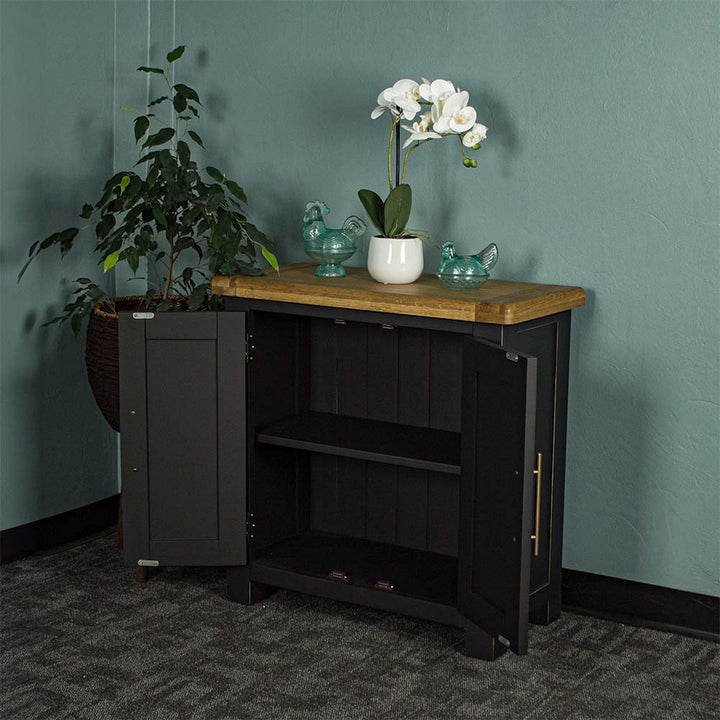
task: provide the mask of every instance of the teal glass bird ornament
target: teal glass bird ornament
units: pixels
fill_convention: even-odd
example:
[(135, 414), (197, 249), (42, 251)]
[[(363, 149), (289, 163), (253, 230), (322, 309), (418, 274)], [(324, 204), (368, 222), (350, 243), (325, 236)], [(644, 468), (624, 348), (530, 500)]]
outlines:
[(442, 247), (442, 258), (437, 276), (445, 287), (451, 289), (476, 289), (483, 285), (489, 277), (489, 272), (496, 263), (498, 258), (498, 248), (495, 243), (491, 243), (475, 255), (456, 255), (454, 243), (450, 241), (444, 243)]
[(366, 224), (358, 216), (349, 216), (345, 221), (342, 228), (337, 229), (327, 228), (323, 219), (330, 211), (327, 205), (320, 200), (307, 203), (303, 219), (302, 231), (304, 240), (304, 250), (312, 259), (320, 263), (315, 272), (315, 276), (322, 277), (336, 278), (346, 276), (346, 272), (341, 263), (350, 258), (356, 252), (358, 240), (362, 237), (366, 230)]

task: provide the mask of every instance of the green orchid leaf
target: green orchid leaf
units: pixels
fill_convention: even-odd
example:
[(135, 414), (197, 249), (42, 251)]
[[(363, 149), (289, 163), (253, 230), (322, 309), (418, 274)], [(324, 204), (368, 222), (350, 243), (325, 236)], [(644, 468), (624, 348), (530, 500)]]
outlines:
[(144, 115), (137, 117), (134, 123), (134, 131), (136, 142), (138, 142), (145, 134), (149, 128), (150, 123), (148, 117)]
[(180, 45), (167, 54), (166, 58), (169, 63), (173, 62), (180, 58), (183, 54), (185, 50), (186, 46)]
[(410, 186), (406, 184), (400, 184), (389, 193), (384, 205), (383, 218), (383, 222), (385, 229), (390, 231), (387, 237), (399, 237), (404, 231), (410, 216), (412, 201), (412, 195)]
[(120, 251), (116, 251), (109, 254), (105, 259), (103, 264), (103, 268), (104, 272), (108, 272), (110, 269), (116, 265), (119, 259)]
[(364, 207), (369, 218), (372, 223), (381, 234), (385, 235), (383, 214), (384, 204), (379, 195), (371, 190), (363, 189), (358, 192), (359, 198)]

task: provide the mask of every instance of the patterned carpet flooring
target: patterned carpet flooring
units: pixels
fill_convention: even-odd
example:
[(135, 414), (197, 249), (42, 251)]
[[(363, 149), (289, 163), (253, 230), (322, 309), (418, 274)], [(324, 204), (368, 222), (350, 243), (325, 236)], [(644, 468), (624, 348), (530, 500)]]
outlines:
[(54, 554), (32, 557), (2, 567), (0, 578), (0, 717), (9, 720), (210, 720), (360, 720), (366, 718), (449, 720), (488, 718), (495, 720), (718, 720), (720, 716), (720, 645), (568, 614), (549, 627), (531, 627), (530, 653), (523, 658), (507, 653), (493, 664), (463, 657), (461, 631), (439, 625), (282, 591), (249, 608), (227, 601), (222, 570), (170, 568), (157, 572), (145, 586), (136, 584), (133, 572), (124, 567), (111, 535)]

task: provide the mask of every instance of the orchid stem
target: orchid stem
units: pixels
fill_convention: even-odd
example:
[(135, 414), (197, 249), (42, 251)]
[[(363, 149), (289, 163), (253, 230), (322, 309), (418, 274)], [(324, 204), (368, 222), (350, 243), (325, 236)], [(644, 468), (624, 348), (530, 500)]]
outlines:
[(395, 132), (396, 127), (400, 120), (400, 116), (394, 117), (389, 139), (388, 150), (388, 177), (389, 191), (391, 192), (393, 189), (392, 166), (392, 150), (393, 140)]
[(402, 174), (401, 183), (404, 183), (406, 174), (408, 160), (410, 152), (412, 151), (421, 145), (428, 142), (432, 138), (426, 138), (425, 140), (419, 141), (408, 149), (405, 154), (403, 164), (403, 169)]

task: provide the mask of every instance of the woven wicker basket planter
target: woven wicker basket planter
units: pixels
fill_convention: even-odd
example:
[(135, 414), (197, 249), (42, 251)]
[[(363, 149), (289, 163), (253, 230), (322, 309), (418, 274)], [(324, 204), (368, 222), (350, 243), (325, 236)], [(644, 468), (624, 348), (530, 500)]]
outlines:
[[(86, 365), (89, 383), (99, 409), (111, 427), (116, 431), (120, 432), (119, 392), (118, 314), (110, 307), (101, 303), (94, 308), (90, 316), (86, 342)], [(117, 311), (140, 311), (142, 307), (144, 296), (129, 296), (116, 298), (115, 303)], [(182, 300), (178, 299), (180, 305)]]

